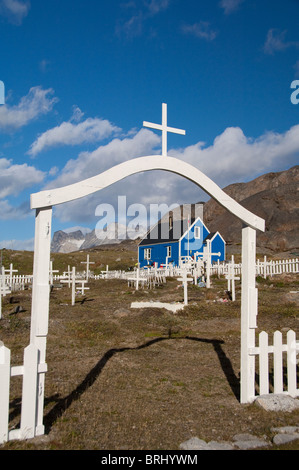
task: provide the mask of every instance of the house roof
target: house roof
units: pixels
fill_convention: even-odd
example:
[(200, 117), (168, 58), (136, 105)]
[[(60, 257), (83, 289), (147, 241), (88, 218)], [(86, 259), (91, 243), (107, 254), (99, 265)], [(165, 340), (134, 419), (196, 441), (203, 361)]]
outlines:
[(225, 241), (219, 232), (217, 231), (218, 232), (213, 232), (208, 234), (204, 240), (204, 244), (207, 240), (213, 240), (213, 238), (217, 235), (219, 235), (223, 242), (226, 243)]
[[(162, 223), (161, 220), (151, 229), (147, 233), (144, 237), (139, 244), (139, 246), (143, 246), (156, 244), (161, 243), (174, 242), (178, 241), (184, 234), (188, 229), (188, 219), (183, 219), (181, 220), (174, 220), (173, 223), (172, 228), (169, 228), (169, 222), (167, 221)], [(194, 218), (190, 220), (190, 226), (194, 223), (196, 219)]]
[(213, 233), (209, 233), (205, 238), (204, 242), (207, 240), (212, 240), (213, 238), (216, 234), (216, 232), (211, 232)]

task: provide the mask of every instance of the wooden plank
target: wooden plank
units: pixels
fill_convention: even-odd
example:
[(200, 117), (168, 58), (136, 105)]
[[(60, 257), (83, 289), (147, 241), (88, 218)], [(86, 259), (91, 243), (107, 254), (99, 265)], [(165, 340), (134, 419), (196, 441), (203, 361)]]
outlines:
[(256, 252), (256, 231), (250, 227), (243, 227), (242, 232), (242, 274), (241, 297), (241, 385), (241, 393), (240, 395), (241, 403), (248, 403), (253, 401), (255, 397), (255, 358), (248, 353), (255, 347), (255, 329), (252, 327), (257, 314), (256, 308), (257, 304), (253, 299), (252, 293), (255, 288), (255, 274)]
[(260, 395), (264, 395), (269, 393), (269, 364), (268, 341), (268, 334), (265, 332), (261, 332), (259, 336), (259, 344), (260, 348), (259, 359), (259, 364), (260, 386)]
[(279, 394), (283, 392), (283, 362), (282, 337), (282, 333), (278, 331), (277, 330), (274, 334), (274, 392), (275, 394)]
[(21, 435), (22, 439), (34, 438), (35, 434), (37, 406), (37, 382), (38, 373), (37, 375), (38, 361), (38, 349), (35, 344), (31, 344), (24, 349), (24, 367), (23, 384), (22, 399), (21, 422)]

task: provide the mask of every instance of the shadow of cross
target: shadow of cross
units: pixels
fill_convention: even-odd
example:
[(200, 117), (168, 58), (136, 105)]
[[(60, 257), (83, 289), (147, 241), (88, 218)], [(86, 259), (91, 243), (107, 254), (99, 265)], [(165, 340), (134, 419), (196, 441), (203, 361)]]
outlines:
[[(51, 428), (57, 419), (70, 407), (72, 403), (80, 398), (95, 382), (108, 362), (116, 355), (128, 351), (136, 351), (153, 346), (153, 345), (163, 341), (176, 341), (187, 340), (211, 344), (216, 352), (219, 362), (233, 393), (238, 401), (239, 399), (239, 390), (240, 384), (239, 379), (235, 374), (231, 362), (222, 348), (223, 340), (201, 338), (188, 336), (174, 337), (168, 336), (166, 337), (160, 337), (156, 338), (136, 347), (113, 348), (107, 351), (97, 363), (89, 372), (84, 379), (70, 394), (63, 398), (56, 398), (56, 403), (52, 409), (47, 414), (44, 419), (46, 433), (50, 432)], [(51, 401), (49, 399), (45, 401)]]

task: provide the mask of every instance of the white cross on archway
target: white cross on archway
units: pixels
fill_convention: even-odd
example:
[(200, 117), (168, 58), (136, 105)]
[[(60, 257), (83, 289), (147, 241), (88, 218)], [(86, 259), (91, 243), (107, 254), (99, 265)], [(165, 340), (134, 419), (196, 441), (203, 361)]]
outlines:
[(162, 125), (152, 123), (145, 121), (143, 122), (143, 126), (159, 130), (163, 131), (162, 132), (162, 156), (167, 156), (167, 132), (176, 133), (176, 134), (185, 135), (187, 131), (179, 129), (170, 127), (167, 126), (167, 104), (163, 103), (162, 104)]

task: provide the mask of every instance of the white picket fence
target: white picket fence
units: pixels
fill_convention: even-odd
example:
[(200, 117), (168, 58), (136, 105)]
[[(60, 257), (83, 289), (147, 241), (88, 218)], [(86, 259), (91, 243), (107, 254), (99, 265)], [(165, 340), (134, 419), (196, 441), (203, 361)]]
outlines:
[[(24, 439), (34, 437), (29, 434), (29, 429), (35, 429), (35, 435), (43, 434), (44, 429), (38, 429), (37, 422), (31, 422), (35, 413), (31, 411), (36, 407), (36, 403), (32, 399), (35, 395), (35, 391), (38, 384), (38, 380), (39, 374), (45, 374), (47, 371), (47, 363), (39, 363), (39, 350), (34, 344), (30, 344), (24, 351), (24, 362), (22, 366), (11, 366), (11, 352), (0, 340), (0, 382), (1, 386), (0, 391), (0, 444), (13, 439)], [(9, 413), (10, 385), (11, 377), (23, 376), (22, 395), (22, 401), (20, 429), (9, 429)]]
[(294, 259), (274, 260), (267, 261), (267, 259), (265, 256), (264, 261), (257, 260), (256, 269), (256, 274), (264, 277), (276, 275), (286, 273), (299, 273), (299, 262), (298, 258)]
[(6, 283), (11, 286), (10, 287), (11, 291), (14, 292), (25, 289), (25, 286), (31, 286), (33, 277), (32, 275), (13, 275), (11, 279), (7, 279)]
[[(256, 263), (256, 275), (261, 276), (265, 278), (269, 276), (277, 275), (285, 273), (291, 273), (289, 274), (299, 273), (299, 258), (294, 259), (274, 260), (269, 260), (265, 257), (263, 261), (258, 259)], [(223, 275), (227, 276), (230, 263), (228, 262), (217, 262), (212, 265), (211, 270), (211, 274), (219, 276)], [(240, 275), (242, 270), (242, 263), (235, 263), (234, 266), (234, 271), (236, 275)]]
[(296, 339), (296, 334), (293, 330), (289, 330), (287, 334), (286, 343), (283, 345), (283, 337), (280, 331), (275, 332), (273, 338), (273, 344), (270, 346), (267, 332), (260, 332), (259, 337), (258, 346), (248, 351), (249, 356), (258, 356), (258, 363), (257, 367), (258, 371), (258, 388), (257, 395), (280, 394), (287, 394), (293, 397), (299, 397), (298, 380), (298, 361), (297, 356), (299, 352), (299, 343)]
[[(187, 269), (191, 275), (196, 278), (203, 274), (202, 265), (193, 261), (185, 264), (180, 267), (169, 265), (157, 268), (153, 267), (139, 270), (139, 274), (140, 282), (147, 286), (151, 286), (164, 281), (165, 277), (176, 277), (182, 275), (182, 269)], [(263, 260), (257, 260), (256, 267), (256, 275), (264, 278), (285, 273), (299, 273), (299, 258), (279, 260), (268, 260), (265, 256)], [(12, 274), (2, 274), (2, 282), (12, 292), (23, 290), (26, 286), (31, 287), (33, 275), (18, 275)], [(108, 266), (100, 275), (91, 274), (91, 277), (96, 280), (101, 279), (127, 279), (136, 277), (136, 269), (132, 272), (117, 270), (109, 270)], [(227, 276), (229, 273), (231, 262), (218, 262), (210, 266), (210, 275)], [(62, 280), (69, 277), (65, 273), (62, 275), (53, 273), (58, 271), (54, 271), (50, 273), (50, 282)], [(234, 263), (233, 270), (236, 276), (241, 275), (242, 267), (242, 263)], [(76, 277), (81, 278), (86, 278), (86, 272), (81, 273), (76, 273)]]

